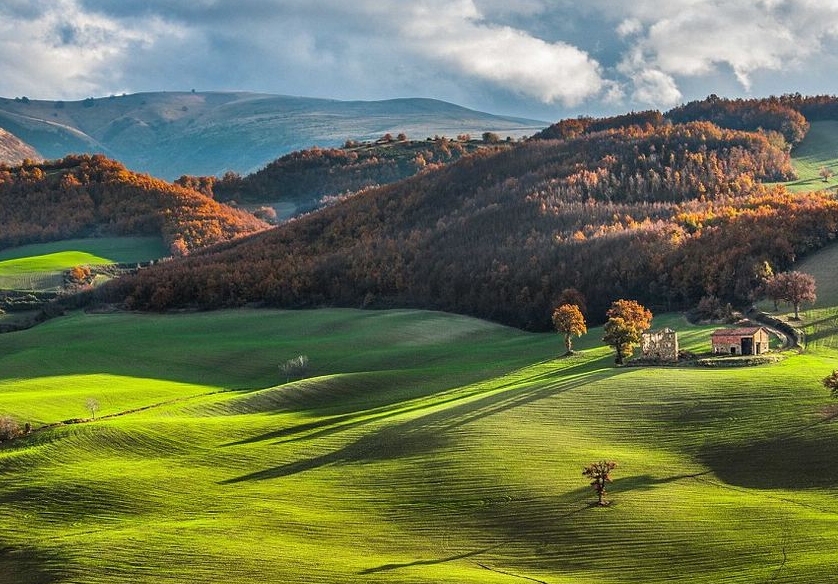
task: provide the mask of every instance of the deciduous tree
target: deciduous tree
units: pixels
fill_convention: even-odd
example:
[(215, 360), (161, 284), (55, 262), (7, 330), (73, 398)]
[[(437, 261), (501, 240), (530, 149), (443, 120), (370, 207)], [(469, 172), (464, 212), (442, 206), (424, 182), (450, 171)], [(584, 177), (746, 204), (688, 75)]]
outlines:
[(640, 340), (641, 334), (651, 327), (652, 313), (636, 301), (620, 299), (614, 302), (607, 312), (608, 320), (605, 325), (605, 335), (603, 339), (606, 343), (614, 348), (616, 353), (616, 363), (621, 365), (627, 357), (631, 355), (634, 347)]
[(88, 398), (86, 401), (86, 408), (90, 413), (92, 417), (95, 421), (96, 415), (100, 408), (99, 401), (94, 398)]
[(838, 370), (834, 370), (830, 375), (823, 379), (823, 383), (826, 388), (830, 390), (832, 397), (838, 398)]
[(606, 499), (606, 484), (612, 482), (611, 473), (617, 467), (617, 463), (613, 461), (600, 461), (589, 465), (585, 467), (582, 474), (591, 479), (590, 484), (597, 494), (599, 506), (606, 506), (610, 503)]
[(309, 358), (304, 355), (300, 355), (293, 358), (280, 365), (280, 371), (286, 376), (286, 383), (290, 382), (292, 377), (300, 377), (304, 376), (308, 369), (309, 365)]
[(572, 304), (563, 304), (555, 309), (552, 319), (556, 330), (564, 335), (564, 340), (567, 354), (572, 354), (572, 337), (575, 336), (579, 337), (587, 332), (586, 322), (582, 313), (578, 305)]
[(816, 293), (816, 283), (814, 277), (808, 274), (797, 271), (791, 271), (778, 274), (769, 280), (767, 287), (772, 297), (790, 303), (794, 309), (794, 319), (799, 320), (800, 305), (804, 303), (813, 303), (817, 300)]

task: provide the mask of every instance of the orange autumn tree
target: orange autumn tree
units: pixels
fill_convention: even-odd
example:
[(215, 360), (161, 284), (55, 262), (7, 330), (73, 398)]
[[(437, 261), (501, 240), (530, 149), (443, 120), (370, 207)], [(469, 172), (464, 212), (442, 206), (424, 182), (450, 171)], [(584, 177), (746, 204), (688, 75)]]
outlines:
[(578, 305), (572, 304), (563, 304), (555, 309), (552, 318), (555, 327), (558, 333), (563, 333), (566, 350), (566, 354), (572, 354), (572, 337), (575, 336), (579, 337), (587, 332), (586, 322)]
[(603, 341), (614, 348), (616, 353), (616, 363), (621, 366), (626, 358), (632, 355), (633, 347), (640, 341), (642, 333), (650, 328), (653, 315), (649, 310), (634, 300), (625, 300), (621, 299), (612, 303), (611, 307), (607, 312), (608, 320), (604, 326), (605, 334)]

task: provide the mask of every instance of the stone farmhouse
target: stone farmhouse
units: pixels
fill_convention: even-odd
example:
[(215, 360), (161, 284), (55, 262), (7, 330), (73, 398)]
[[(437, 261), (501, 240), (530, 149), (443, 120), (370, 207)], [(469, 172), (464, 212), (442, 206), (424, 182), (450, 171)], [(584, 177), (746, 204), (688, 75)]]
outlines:
[(665, 328), (660, 330), (643, 333), (641, 337), (641, 350), (645, 359), (668, 362), (678, 362), (679, 348), (677, 332), (669, 328)]
[(757, 355), (769, 352), (770, 335), (764, 327), (746, 327), (744, 328), (722, 329), (714, 331), (712, 335), (712, 349), (714, 354), (745, 355)]

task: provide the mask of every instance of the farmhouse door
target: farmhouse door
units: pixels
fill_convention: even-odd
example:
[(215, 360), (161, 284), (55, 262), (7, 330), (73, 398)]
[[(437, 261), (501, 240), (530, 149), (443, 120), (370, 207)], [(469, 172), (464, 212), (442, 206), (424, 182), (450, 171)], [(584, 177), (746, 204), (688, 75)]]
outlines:
[(742, 350), (742, 355), (753, 355), (753, 338), (742, 338), (741, 342)]

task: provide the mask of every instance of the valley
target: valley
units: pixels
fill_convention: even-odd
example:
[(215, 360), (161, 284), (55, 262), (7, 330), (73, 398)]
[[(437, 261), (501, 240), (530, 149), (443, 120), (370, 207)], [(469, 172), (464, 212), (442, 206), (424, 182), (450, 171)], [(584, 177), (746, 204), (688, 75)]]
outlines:
[[(829, 463), (838, 449), (837, 404), (822, 382), (838, 364), (838, 283), (834, 272), (838, 215), (833, 194), (805, 192), (806, 168), (829, 160), (832, 121), (808, 122), (781, 108), (786, 136), (749, 128), (729, 130), (707, 121), (703, 103), (670, 114), (697, 118), (677, 125), (644, 113), (614, 119), (561, 122), (531, 141), (494, 146), (463, 140), (356, 145), (343, 149), (301, 151), (273, 163), (261, 174), (215, 182), (189, 176), (173, 184), (136, 174), (105, 158), (82, 158), (8, 169), (0, 195), (42, 206), (9, 205), (5, 238), (22, 244), (0, 248), (0, 290), (54, 292), (47, 319), (21, 331), (14, 322), (38, 318), (28, 307), (1, 315), (0, 386), (0, 412), (31, 430), (0, 445), (0, 578), (19, 584), (296, 581), (332, 583), (402, 582), (683, 583), (829, 582), (838, 567), (831, 545), (838, 533), (838, 473)], [(709, 363), (712, 333), (728, 321), (699, 321), (695, 308), (712, 300), (745, 308), (760, 289), (764, 262), (779, 270), (800, 270), (815, 277), (818, 301), (802, 311), (803, 348), (784, 349), (772, 338), (772, 360)], [(614, 350), (603, 342), (607, 306), (617, 297), (637, 297), (653, 306), (652, 328), (676, 330), (684, 357), (676, 364), (642, 363), (614, 366)], [(248, 213), (275, 199), (286, 205), (315, 198), (340, 184), (357, 193), (272, 229)], [(545, 331), (553, 306), (570, 288), (586, 307), (588, 328), (567, 356), (561, 335)], [(55, 291), (71, 268), (143, 263), (172, 256), (178, 239), (186, 252), (135, 273)], [(598, 459), (616, 461), (606, 507), (600, 507), (581, 469)], [(775, 107), (751, 103), (711, 112), (718, 122), (740, 127)], [(437, 161), (429, 168), (416, 164), (417, 153)], [(40, 220), (72, 209), (63, 223)], [(774, 316), (790, 321), (785, 304)]]
[[(319, 310), (290, 312), (247, 309), (190, 315), (73, 314), (22, 332), (0, 335), (0, 407), (38, 425), (85, 416), (85, 398), (96, 397), (103, 416), (152, 405), (140, 412), (37, 432), (0, 449), (4, 502), (0, 513), (4, 550), (0, 574), (16, 574), (16, 582), (157, 582), (162, 577), (181, 581), (256, 582), (305, 576), (310, 582), (509, 582), (521, 577), (549, 582), (750, 582), (779, 575), (790, 583), (833, 572), (835, 557), (824, 543), (837, 535), (834, 472), (812, 474), (806, 471), (838, 447), (831, 402), (819, 381), (834, 364), (834, 349), (821, 344), (773, 366), (715, 370), (691, 367), (615, 369), (596, 328), (578, 342), (578, 356), (557, 359), (557, 335), (525, 333), (465, 317), (420, 311)], [(582, 464), (602, 456), (618, 460), (609, 509), (596, 508), (580, 471)], [(676, 315), (660, 315), (654, 325), (676, 327), (686, 349), (706, 350), (712, 327), (694, 327)], [(276, 364), (298, 353), (311, 357), (311, 369), (303, 379), (280, 380)]]

